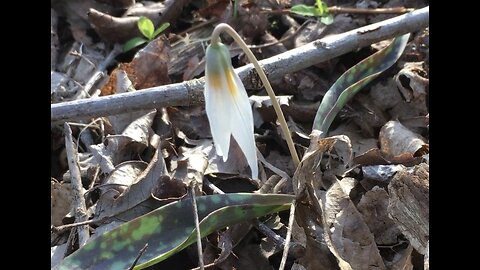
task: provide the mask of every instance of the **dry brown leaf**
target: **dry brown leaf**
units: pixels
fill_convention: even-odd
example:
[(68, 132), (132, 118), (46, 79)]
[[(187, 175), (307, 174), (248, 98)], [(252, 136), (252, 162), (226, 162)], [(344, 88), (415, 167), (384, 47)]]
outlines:
[(421, 136), (411, 131), (404, 126), (398, 121), (393, 120), (388, 122), (384, 125), (380, 131), (379, 138), (381, 150), (391, 156), (397, 156), (405, 153), (409, 153), (415, 156), (420, 156), (428, 153), (429, 145), (425, 142), (426, 140)]
[[(102, 185), (99, 189), (104, 191), (113, 189), (117, 191), (119, 196), (130, 186), (135, 183), (139, 175), (144, 171), (148, 164), (142, 161), (126, 161), (116, 166), (116, 167), (111, 173), (105, 180)], [(102, 186), (105, 185), (105, 187)]]
[(386, 269), (378, 249), (373, 235), (352, 201), (350, 199), (349, 194), (354, 185), (354, 179), (350, 178), (345, 178), (341, 181), (337, 181), (325, 192), (319, 191), (319, 202), (322, 207), (325, 230), (325, 238), (327, 245), (332, 253), (338, 258), (340, 269)]
[(70, 183), (60, 183), (56, 181), (52, 180), (51, 183), (51, 224), (55, 226), (63, 225), (62, 219), (70, 212), (71, 208), (71, 202), (73, 201), (73, 197), (72, 188)]
[(199, 14), (203, 17), (207, 17), (211, 16), (220, 17), (224, 14), (228, 6), (231, 4), (229, 0), (209, 0), (207, 6), (198, 10)]
[(344, 124), (343, 123), (338, 126), (335, 130), (329, 131), (329, 136), (342, 135), (348, 136), (351, 142), (352, 150), (352, 157), (355, 159), (352, 161), (355, 161), (357, 157), (362, 155), (367, 152), (371, 149), (377, 147), (378, 140), (374, 138), (370, 137), (366, 137), (359, 132), (359, 128), (356, 124), (351, 122), (348, 122)]
[(117, 70), (122, 70), (126, 72), (128, 77), (133, 82), (133, 88), (138, 90), (172, 83), (168, 75), (168, 64), (170, 60), (170, 47), (168, 39), (163, 34), (149, 43), (142, 49), (136, 53), (134, 59), (129, 63), (120, 63), (117, 68), (113, 71), (107, 83), (102, 87), (101, 91), (102, 95), (107, 95), (119, 92), (116, 88), (117, 84)]
[(192, 148), (180, 147), (179, 151), (180, 157), (172, 159), (172, 178), (182, 181), (187, 187), (194, 186), (196, 195), (201, 195), (202, 193), (203, 177), (208, 164), (207, 156), (202, 147), (196, 147)]
[(422, 157), (415, 157), (410, 153), (404, 153), (393, 157), (377, 148), (374, 148), (354, 158), (352, 163), (355, 165), (369, 166), (374, 165), (390, 165), (401, 164), (408, 167), (420, 164), (422, 161)]
[(187, 185), (180, 179), (175, 179), (165, 175), (159, 178), (157, 184), (154, 188), (152, 192), (152, 196), (157, 200), (162, 202), (166, 204), (180, 199), (187, 195)]
[(404, 170), (397, 173), (389, 184), (388, 189), (390, 196), (388, 208), (389, 215), (399, 227), (402, 232), (407, 238), (415, 249), (421, 254), (425, 254), (427, 245), (429, 238), (429, 165), (423, 163), (414, 167), (413, 173)]
[(392, 108), (399, 103), (403, 102), (402, 98), (397, 88), (397, 86), (393, 78), (387, 78), (385, 82), (381, 81), (373, 85), (372, 86), (369, 94), (371, 98), (373, 103), (379, 108), (386, 111)]
[[(150, 210), (146, 205), (144, 209), (137, 208), (139, 205), (151, 197), (151, 193), (156, 185), (159, 178), (167, 173), (165, 162), (160, 153), (160, 148), (158, 148), (155, 153), (155, 154), (145, 170), (138, 175), (132, 184), (122, 194), (118, 194), (118, 191), (111, 189), (106, 190), (97, 202), (96, 213), (96, 218), (101, 219), (105, 217), (112, 217), (120, 214), (124, 214), (123, 218), (127, 220), (126, 215), (130, 219), (134, 217), (145, 213)], [(130, 211), (130, 215), (126, 214)], [(136, 176), (130, 176), (134, 178)]]
[(296, 213), (296, 217), (293, 228), (292, 237), (305, 248), (305, 255), (298, 260), (298, 263), (307, 269), (326, 270), (332, 270), (340, 269), (334, 255), (331, 253), (324, 240), (324, 229), (318, 214), (309, 207), (303, 204), (297, 204)]
[[(395, 77), (395, 81), (405, 101), (409, 103), (412, 102), (417, 105), (418, 112), (426, 114), (427, 113), (426, 102), (426, 97), (428, 89), (429, 83), (426, 72), (423, 68), (423, 62), (406, 62), (404, 66), (398, 73)], [(405, 84), (406, 81), (409, 84)]]
[(375, 241), (377, 245), (388, 245), (396, 243), (401, 233), (399, 229), (392, 219), (388, 217), (387, 209), (389, 196), (387, 192), (382, 188), (376, 186), (364, 194), (357, 206), (358, 211), (363, 215), (363, 219), (375, 237)]
[(99, 165), (103, 173), (109, 173), (114, 169), (116, 165), (123, 161), (129, 160), (133, 157), (135, 157), (145, 149), (149, 144), (151, 125), (157, 110), (152, 110), (129, 124), (122, 133), (121, 135), (109, 135), (106, 137), (104, 142), (99, 144), (90, 146), (94, 158), (91, 160), (91, 164), (97, 166)]

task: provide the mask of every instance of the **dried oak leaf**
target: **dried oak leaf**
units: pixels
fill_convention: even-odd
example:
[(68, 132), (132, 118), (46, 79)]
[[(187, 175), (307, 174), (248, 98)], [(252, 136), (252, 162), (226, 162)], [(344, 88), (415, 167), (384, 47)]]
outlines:
[(170, 47), (168, 39), (163, 34), (157, 38), (147, 44), (148, 45), (136, 53), (134, 59), (129, 63), (121, 63), (112, 73), (109, 80), (101, 90), (102, 95), (106, 95), (118, 92), (112, 89), (117, 86), (117, 70), (124, 70), (127, 74), (128, 78), (132, 81), (134, 89), (141, 90), (148, 88), (172, 83), (168, 75), (168, 65), (170, 58)]

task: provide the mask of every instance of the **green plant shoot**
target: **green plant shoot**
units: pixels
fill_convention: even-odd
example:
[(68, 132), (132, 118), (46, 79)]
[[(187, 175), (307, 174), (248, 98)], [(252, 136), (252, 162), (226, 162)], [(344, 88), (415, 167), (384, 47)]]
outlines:
[(132, 49), (150, 41), (154, 39), (166, 29), (171, 25), (167, 22), (162, 24), (159, 28), (155, 29), (153, 23), (149, 18), (143, 16), (139, 18), (137, 23), (137, 27), (144, 37), (137, 37), (133, 38), (126, 42), (122, 51), (126, 52)]
[(384, 71), (393, 65), (399, 59), (405, 48), (410, 34), (406, 34), (396, 38), (386, 47), (365, 59), (342, 74), (326, 93), (317, 111), (314, 121), (312, 129), (320, 131), (322, 137), (325, 137), (331, 124), (338, 113), (351, 98), (361, 89)]
[(291, 7), (290, 11), (296, 14), (303, 16), (320, 17), (320, 20), (323, 24), (328, 25), (332, 23), (333, 23), (333, 15), (328, 12), (328, 6), (321, 0), (316, 0), (316, 4), (314, 6), (310, 6), (302, 4), (295, 5)]

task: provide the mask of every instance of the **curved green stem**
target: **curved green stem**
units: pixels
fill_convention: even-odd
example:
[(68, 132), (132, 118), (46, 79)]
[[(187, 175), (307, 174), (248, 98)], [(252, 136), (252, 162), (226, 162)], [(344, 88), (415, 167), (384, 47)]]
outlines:
[(219, 36), (222, 31), (224, 31), (230, 35), (237, 43), (244, 52), (249, 60), (254, 66), (257, 71), (262, 82), (270, 98), (279, 121), (282, 131), (283, 132), (291, 155), (296, 168), (300, 162), (299, 158), (297, 153), (288, 127), (285, 118), (271, 86), (265, 73), (258, 63), (258, 61), (247, 45), (234, 29), (230, 25), (223, 23), (219, 23), (215, 28), (212, 35), (211, 41), (212, 45), (218, 43), (220, 40)]

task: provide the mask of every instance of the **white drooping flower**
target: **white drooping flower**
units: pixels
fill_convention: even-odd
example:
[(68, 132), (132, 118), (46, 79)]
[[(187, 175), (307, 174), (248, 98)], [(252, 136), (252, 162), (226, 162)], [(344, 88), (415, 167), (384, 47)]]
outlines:
[(246, 91), (240, 79), (233, 69), (228, 48), (220, 42), (217, 43), (213, 43), (207, 47), (206, 54), (205, 87), (205, 101), (206, 111), (209, 121), (217, 155), (224, 157), (223, 158), (224, 163), (228, 158), (230, 143), (231, 134), (242, 150), (251, 169), (253, 179), (258, 179), (258, 172), (256, 150), (253, 129), (253, 120), (252, 111)]

